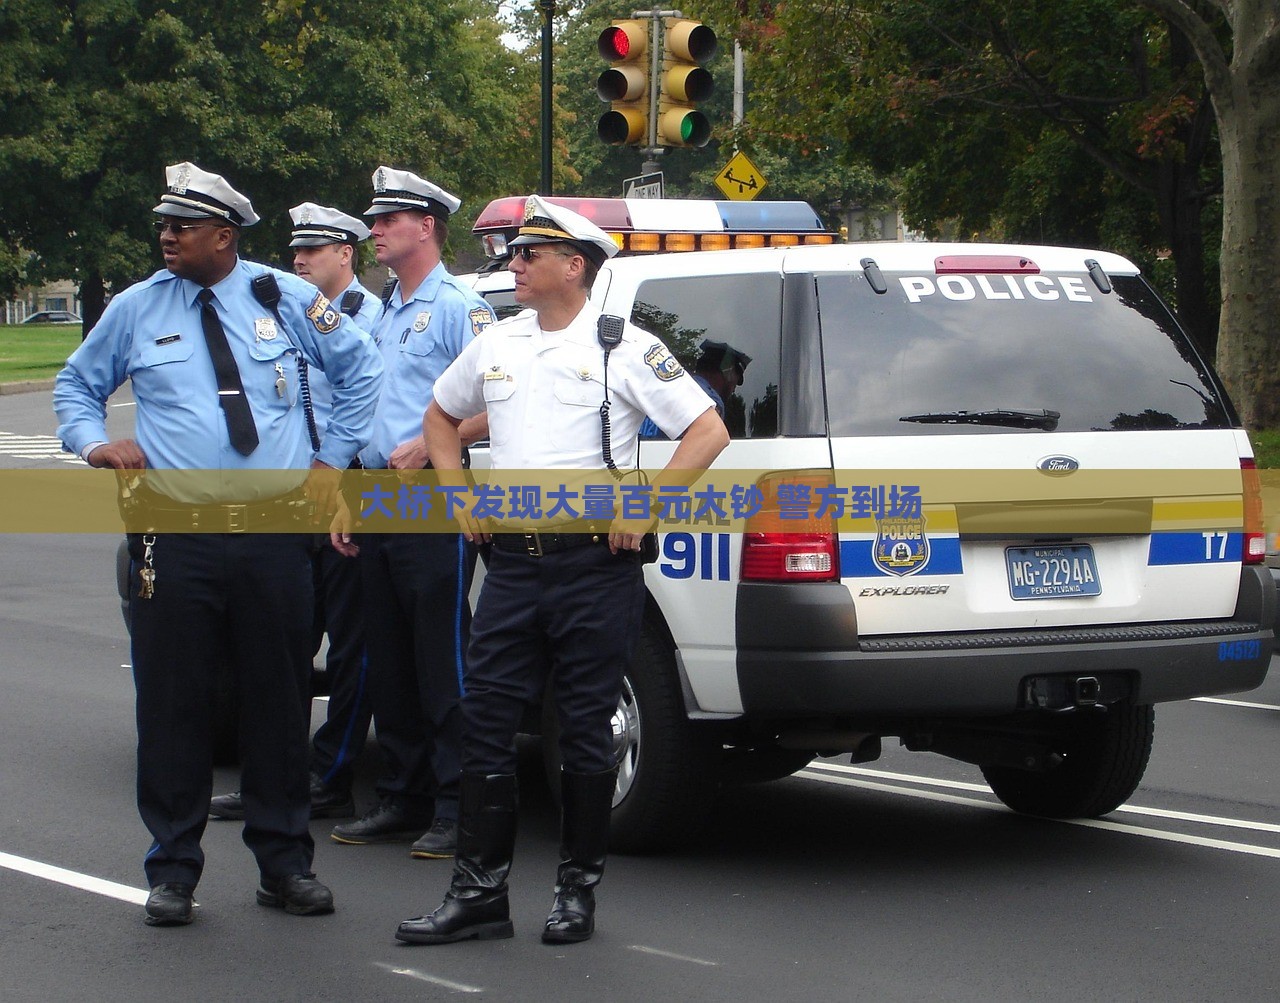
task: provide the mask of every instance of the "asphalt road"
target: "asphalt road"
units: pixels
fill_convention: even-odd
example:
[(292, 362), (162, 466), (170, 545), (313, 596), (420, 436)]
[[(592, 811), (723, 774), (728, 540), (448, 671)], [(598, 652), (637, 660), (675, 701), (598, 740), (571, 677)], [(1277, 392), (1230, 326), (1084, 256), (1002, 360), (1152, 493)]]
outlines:
[[(338, 912), (330, 917), (295, 918), (254, 904), (255, 867), (234, 823), (210, 823), (197, 923), (177, 930), (144, 927), (141, 859), (149, 841), (134, 809), (132, 696), (128, 648), (111, 580), (115, 536), (0, 536), (0, 997), (7, 1000), (103, 999), (431, 999), (479, 993), (498, 999), (724, 1000), (931, 999), (1137, 1000), (1265, 999), (1280, 996), (1276, 901), (1280, 884), (1280, 671), (1250, 694), (1160, 706), (1151, 768), (1129, 806), (1096, 823), (1059, 823), (1019, 817), (997, 805), (975, 770), (934, 756), (901, 752), (887, 740), (884, 759), (861, 767), (825, 760), (787, 781), (723, 791), (706, 830), (668, 857), (613, 857), (600, 892), (597, 936), (587, 944), (552, 949), (538, 942), (557, 857), (555, 819), (534, 756), (528, 757), (512, 892), (515, 940), (431, 948), (398, 946), (391, 937), (397, 921), (435, 906), (448, 883), (448, 863), (411, 860), (404, 846), (345, 847), (327, 841), (329, 823), (315, 822), (317, 872), (335, 890)], [(46, 393), (0, 398), (0, 434), (52, 435)], [(362, 765), (357, 797), (369, 800), (378, 762), (371, 755)], [(0, 466), (66, 463), (6, 455)], [(234, 788), (233, 772), (219, 770), (215, 790)]]

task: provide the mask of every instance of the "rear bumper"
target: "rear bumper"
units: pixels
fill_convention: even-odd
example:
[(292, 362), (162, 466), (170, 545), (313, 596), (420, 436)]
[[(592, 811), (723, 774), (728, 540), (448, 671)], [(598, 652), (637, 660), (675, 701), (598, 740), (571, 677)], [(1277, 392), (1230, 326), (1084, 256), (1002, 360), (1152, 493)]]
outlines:
[(1240, 596), (1234, 615), (1226, 620), (978, 633), (859, 638), (854, 601), (845, 587), (835, 584), (739, 585), (737, 609), (738, 680), (745, 713), (752, 718), (846, 718), (965, 717), (1007, 714), (1025, 708), (1025, 680), (1038, 677), (1125, 676), (1133, 702), (1151, 703), (1252, 689), (1264, 680), (1273, 650), (1277, 605), (1276, 583), (1266, 567), (1242, 568)]

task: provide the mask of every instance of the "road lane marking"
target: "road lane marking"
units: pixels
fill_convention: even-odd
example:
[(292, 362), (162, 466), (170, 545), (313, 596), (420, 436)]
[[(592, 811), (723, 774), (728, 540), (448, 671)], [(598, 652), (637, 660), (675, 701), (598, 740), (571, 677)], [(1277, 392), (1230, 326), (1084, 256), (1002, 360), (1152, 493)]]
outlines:
[(643, 945), (629, 945), (628, 949), (641, 953), (710, 967), (717, 967), (721, 964), (715, 961), (698, 958), (675, 953)]
[(1206, 697), (1190, 698), (1195, 701), (1250, 709), (1259, 709), (1276, 711), (1280, 711), (1280, 706), (1261, 703), (1231, 700), (1218, 698)]
[(415, 969), (392, 965), (380, 962), (373, 962), (375, 966), (391, 974), (403, 976), (436, 985), (453, 991), (467, 993), (481, 993), (485, 991), (482, 987), (473, 986), (430, 975)]
[[(1193, 813), (1128, 804), (1118, 807), (1115, 811), (1204, 824), (1263, 832), (1280, 833), (1280, 824)], [(994, 795), (988, 785), (940, 779), (917, 775), (910, 775), (828, 763), (812, 763), (807, 769), (826, 770), (834, 773), (849, 774), (974, 792)]]
[(144, 905), (149, 895), (148, 891), (94, 877), (26, 858), (0, 852), (0, 867), (52, 881), (136, 905)]
[[(1089, 828), (1097, 828), (1167, 841), (1225, 850), (1244, 854), (1275, 858), (1280, 858), (1280, 849), (1176, 833), (1096, 819), (1042, 819), (1047, 822), (1057, 822)], [(967, 806), (1016, 814), (1001, 804), (979, 799), (902, 787), (849, 777), (825, 776), (820, 772), (804, 769), (795, 776), (823, 783), (854, 787), (920, 799)], [(1022, 816), (1030, 819), (1037, 816)]]

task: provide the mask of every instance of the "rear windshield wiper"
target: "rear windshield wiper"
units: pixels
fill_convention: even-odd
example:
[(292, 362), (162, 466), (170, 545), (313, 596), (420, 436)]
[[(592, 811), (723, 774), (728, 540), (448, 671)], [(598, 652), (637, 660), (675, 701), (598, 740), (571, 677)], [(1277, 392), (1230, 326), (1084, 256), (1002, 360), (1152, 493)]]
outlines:
[(961, 410), (915, 414), (900, 417), (898, 421), (934, 424), (963, 424), (986, 425), (1021, 428), (1035, 428), (1051, 431), (1055, 429), (1061, 416), (1060, 412), (1049, 410), (993, 409), (974, 411)]

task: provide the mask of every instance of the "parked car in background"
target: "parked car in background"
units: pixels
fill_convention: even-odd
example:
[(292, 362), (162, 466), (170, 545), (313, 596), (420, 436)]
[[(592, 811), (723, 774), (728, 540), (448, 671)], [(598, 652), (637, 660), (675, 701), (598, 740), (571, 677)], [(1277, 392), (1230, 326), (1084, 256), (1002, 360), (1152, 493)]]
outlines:
[(46, 310), (33, 313), (20, 323), (25, 324), (82, 324), (82, 318), (76, 313), (65, 310)]

